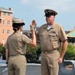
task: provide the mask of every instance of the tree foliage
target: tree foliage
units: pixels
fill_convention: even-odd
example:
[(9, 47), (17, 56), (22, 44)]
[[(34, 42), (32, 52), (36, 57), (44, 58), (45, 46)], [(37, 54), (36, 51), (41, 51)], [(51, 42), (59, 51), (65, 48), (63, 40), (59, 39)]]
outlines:
[(40, 61), (38, 59), (41, 52), (40, 45), (38, 44), (36, 48), (35, 46), (35, 48), (28, 45), (27, 46), (26, 54), (27, 62), (31, 63), (35, 63), (36, 61), (36, 63)]
[(68, 44), (67, 50), (65, 55), (64, 58), (64, 59), (69, 60), (75, 60), (75, 46), (72, 44)]
[(3, 43), (2, 45), (0, 42), (0, 55), (4, 49)]
[[(41, 48), (39, 43), (37, 46), (37, 47), (34, 48), (28, 45), (27, 44), (26, 54), (27, 62), (30, 63), (39, 63), (39, 60), (38, 60), (41, 53)], [(67, 48), (66, 55), (65, 53), (64, 59), (69, 60), (75, 60), (75, 46), (73, 44), (69, 44)], [(3, 45), (4, 44), (0, 44), (0, 54), (2, 55), (6, 54), (4, 53), (5, 51), (4, 52), (5, 49)]]

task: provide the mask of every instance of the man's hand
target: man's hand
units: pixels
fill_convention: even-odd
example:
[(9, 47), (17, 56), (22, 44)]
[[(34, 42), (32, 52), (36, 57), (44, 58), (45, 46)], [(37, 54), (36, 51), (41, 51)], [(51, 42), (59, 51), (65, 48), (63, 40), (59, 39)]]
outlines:
[(63, 60), (64, 59), (60, 57), (58, 60), (58, 63), (61, 64)]
[(65, 40), (62, 45), (62, 49), (59, 60), (58, 61), (59, 64), (63, 63), (62, 62), (67, 49), (68, 44), (67, 40)]
[(33, 31), (34, 31), (34, 30), (36, 26), (36, 22), (37, 21), (33, 20), (31, 25), (30, 26), (30, 30)]

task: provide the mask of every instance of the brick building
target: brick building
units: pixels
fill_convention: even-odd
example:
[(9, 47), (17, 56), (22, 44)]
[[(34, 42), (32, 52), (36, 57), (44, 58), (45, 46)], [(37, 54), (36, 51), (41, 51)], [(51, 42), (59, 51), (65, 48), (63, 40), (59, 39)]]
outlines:
[(6, 41), (8, 36), (13, 32), (12, 28), (12, 24), (13, 12), (12, 8), (6, 9), (2, 7), (0, 7), (0, 43), (6, 44), (5, 43)]

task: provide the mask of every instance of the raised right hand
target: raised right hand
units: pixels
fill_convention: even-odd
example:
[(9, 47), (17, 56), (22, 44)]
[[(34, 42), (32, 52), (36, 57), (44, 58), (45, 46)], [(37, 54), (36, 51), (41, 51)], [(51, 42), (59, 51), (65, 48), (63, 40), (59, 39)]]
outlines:
[(36, 22), (37, 21), (33, 20), (31, 26), (30, 24), (30, 29), (32, 32), (35, 28), (36, 26)]

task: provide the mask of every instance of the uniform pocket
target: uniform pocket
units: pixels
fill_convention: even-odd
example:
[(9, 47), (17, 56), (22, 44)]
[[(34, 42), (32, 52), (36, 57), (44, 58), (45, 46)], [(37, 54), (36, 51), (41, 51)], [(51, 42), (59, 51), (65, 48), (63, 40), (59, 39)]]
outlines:
[(52, 44), (53, 49), (58, 48), (59, 48), (58, 37), (56, 33), (50, 33), (49, 36), (50, 36), (50, 40)]
[(57, 34), (50, 33), (49, 36), (50, 36), (50, 40), (53, 41), (59, 40), (58, 39)]
[(59, 46), (58, 41), (53, 42), (55, 41), (52, 42), (53, 46), (53, 49), (58, 48), (59, 48)]

